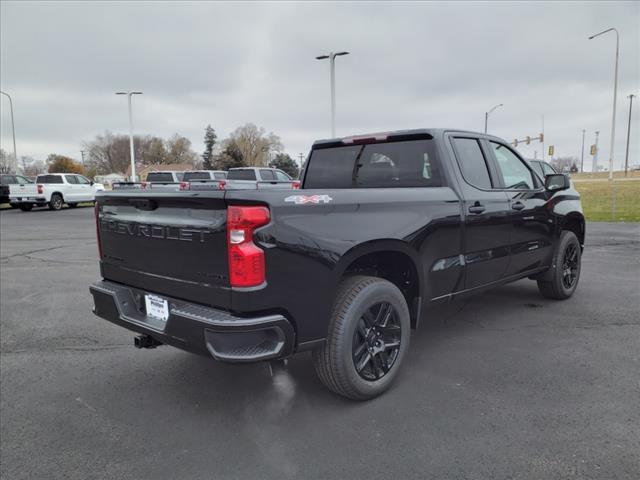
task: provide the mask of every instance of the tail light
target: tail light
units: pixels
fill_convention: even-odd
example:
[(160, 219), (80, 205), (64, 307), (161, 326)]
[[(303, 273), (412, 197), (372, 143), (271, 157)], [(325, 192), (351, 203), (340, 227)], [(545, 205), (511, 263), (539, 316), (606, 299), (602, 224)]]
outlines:
[(96, 200), (94, 209), (95, 213), (96, 231), (97, 241), (99, 256), (100, 260), (103, 257), (102, 250), (100, 231), (100, 220), (99, 216), (100, 210), (100, 206), (98, 202)]
[(219, 180), (218, 183), (218, 189), (221, 190), (225, 190), (226, 182), (226, 180)]
[(39, 194), (43, 194), (44, 192), (44, 185), (40, 184), (38, 184), (37, 187), (37, 193)]
[(270, 222), (270, 214), (268, 208), (260, 206), (229, 206), (227, 212), (228, 254), (230, 282), (232, 287), (249, 287), (261, 285), (265, 280), (265, 268), (264, 251), (254, 244), (253, 239), (254, 230)]
[(184, 190), (188, 190), (190, 189), (190, 185), (189, 182), (181, 181), (179, 185), (179, 190), (183, 191)]
[(292, 182), (292, 189), (300, 189), (301, 183), (299, 180), (296, 180)]
[(141, 182), (141, 189), (147, 189), (148, 183), (149, 182)]

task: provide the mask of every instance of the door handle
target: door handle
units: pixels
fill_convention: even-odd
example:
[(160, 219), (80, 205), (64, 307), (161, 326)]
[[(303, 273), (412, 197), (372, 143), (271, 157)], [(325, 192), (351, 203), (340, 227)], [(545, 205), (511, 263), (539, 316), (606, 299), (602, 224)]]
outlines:
[(519, 201), (513, 204), (512, 205), (512, 209), (517, 211), (522, 210), (525, 208), (525, 205)]
[(469, 209), (468, 209), (470, 213), (479, 214), (484, 212), (485, 211), (485, 207), (477, 202), (475, 202), (477, 203), (469, 207)]

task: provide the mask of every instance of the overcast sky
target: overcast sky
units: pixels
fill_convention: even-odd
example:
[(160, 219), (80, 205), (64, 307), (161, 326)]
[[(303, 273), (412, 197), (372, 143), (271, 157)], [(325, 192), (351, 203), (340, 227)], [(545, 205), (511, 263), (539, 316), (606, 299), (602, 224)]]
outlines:
[[(1, 29), (0, 87), (13, 96), (18, 154), (43, 159), (51, 152), (80, 158), (81, 143), (106, 130), (128, 133), (126, 98), (114, 95), (117, 90), (142, 90), (145, 95), (134, 98), (134, 132), (167, 137), (176, 132), (191, 139), (195, 151), (201, 152), (203, 131), (209, 122), (222, 138), (242, 123), (252, 122), (280, 136), (288, 153), (307, 152), (314, 139), (330, 137), (329, 66), (313, 57), (331, 51), (347, 50), (352, 54), (337, 59), (337, 132), (338, 136), (404, 128), (443, 127), (483, 130), (484, 112), (499, 102), (505, 105), (490, 116), (489, 131), (508, 140), (539, 134), (544, 113), (546, 144), (555, 144), (556, 156), (580, 155), (582, 129), (587, 129), (585, 164), (590, 169), (588, 150), (596, 130), (600, 130), (600, 162), (607, 163), (610, 141), (615, 35), (611, 33), (590, 41), (586, 37), (614, 25), (621, 34), (615, 161), (622, 166), (627, 135), (628, 94), (640, 94), (640, 2), (617, 3), (613, 2), (363, 3), (233, 3), (71, 2), (2, 2), (0, 7)], [(640, 101), (635, 107), (631, 163), (640, 163)], [(12, 151), (8, 102), (2, 97), (2, 149)], [(519, 148), (526, 156), (541, 155), (540, 145)]]

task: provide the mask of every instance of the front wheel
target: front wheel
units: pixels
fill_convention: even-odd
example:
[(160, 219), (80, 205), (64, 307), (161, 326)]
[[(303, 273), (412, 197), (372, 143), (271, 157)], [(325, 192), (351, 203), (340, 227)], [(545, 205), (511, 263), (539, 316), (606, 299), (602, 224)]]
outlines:
[(57, 211), (63, 208), (63, 199), (61, 195), (57, 193), (54, 193), (51, 197), (49, 204), (49, 209), (52, 210)]
[(550, 271), (550, 280), (538, 280), (537, 282), (540, 293), (546, 298), (557, 299), (566, 299), (572, 296), (577, 287), (581, 270), (581, 247), (577, 237), (573, 232), (565, 230), (561, 234)]
[(361, 276), (353, 276), (345, 279), (339, 287), (330, 322), (328, 336), (324, 345), (313, 352), (314, 366), (319, 377), (326, 387), (339, 394), (352, 399), (363, 400), (375, 397), (387, 390), (397, 375), (408, 348), (410, 336), (410, 316), (405, 298), (398, 288), (388, 281), (377, 277)]

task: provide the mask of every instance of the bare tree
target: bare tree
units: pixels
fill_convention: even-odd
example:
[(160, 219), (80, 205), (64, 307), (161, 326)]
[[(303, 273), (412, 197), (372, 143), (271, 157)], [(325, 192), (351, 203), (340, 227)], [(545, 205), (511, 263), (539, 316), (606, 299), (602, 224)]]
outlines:
[(191, 141), (185, 137), (175, 134), (166, 142), (166, 148), (168, 156), (168, 163), (186, 163), (195, 166), (198, 161), (198, 156), (191, 148)]
[(2, 149), (0, 149), (0, 173), (6, 174), (7, 173), (13, 173), (16, 171), (17, 163), (15, 158), (13, 155), (6, 152)]
[(243, 126), (237, 128), (229, 137), (237, 147), (245, 163), (249, 166), (266, 166), (270, 161), (272, 156), (282, 151), (283, 146), (279, 137), (271, 132), (267, 134), (264, 128), (255, 125), (251, 123), (248, 123)]

